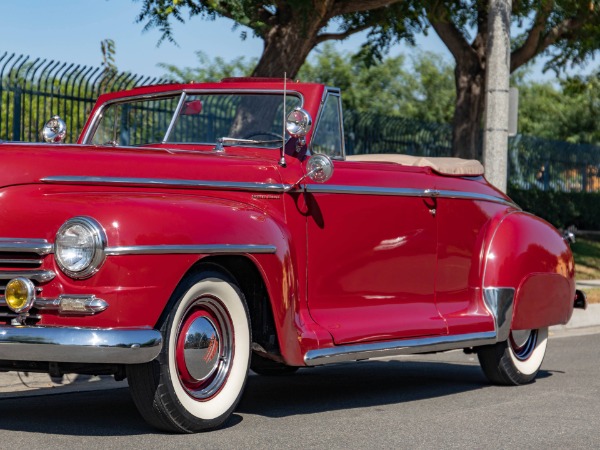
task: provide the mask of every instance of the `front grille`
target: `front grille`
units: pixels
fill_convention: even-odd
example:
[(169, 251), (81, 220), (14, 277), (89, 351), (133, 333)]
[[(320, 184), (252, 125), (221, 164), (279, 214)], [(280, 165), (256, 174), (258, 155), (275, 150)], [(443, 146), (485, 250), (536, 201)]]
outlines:
[(4, 297), (5, 289), (7, 284), (11, 279), (19, 277), (30, 279), (36, 287), (36, 295), (39, 296), (42, 292), (42, 285), (52, 280), (57, 275), (51, 270), (45, 270), (41, 268), (45, 256), (52, 253), (53, 249), (52, 244), (43, 239), (26, 239), (0, 238), (0, 319), (14, 317), (18, 316), (7, 308)]

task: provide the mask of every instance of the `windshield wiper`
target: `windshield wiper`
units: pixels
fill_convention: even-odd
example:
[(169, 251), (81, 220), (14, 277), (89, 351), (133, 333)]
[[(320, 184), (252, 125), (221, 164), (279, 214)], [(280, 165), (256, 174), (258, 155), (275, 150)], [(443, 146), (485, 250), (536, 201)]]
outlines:
[(238, 144), (267, 144), (278, 143), (282, 142), (282, 139), (270, 140), (261, 140), (247, 139), (227, 137), (221, 137), (217, 138), (217, 142), (214, 150), (218, 152), (220, 151), (224, 151), (224, 147), (226, 146)]

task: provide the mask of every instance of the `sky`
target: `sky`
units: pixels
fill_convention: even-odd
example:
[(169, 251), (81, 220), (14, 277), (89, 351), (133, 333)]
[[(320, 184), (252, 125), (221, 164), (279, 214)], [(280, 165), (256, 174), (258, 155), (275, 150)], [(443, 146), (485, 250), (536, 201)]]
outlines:
[[(116, 45), (116, 64), (118, 69), (140, 75), (159, 77), (167, 72), (157, 65), (163, 63), (180, 67), (197, 67), (196, 51), (201, 50), (213, 58), (219, 55), (228, 61), (240, 56), (259, 57), (262, 50), (262, 41), (248, 33), (248, 38), (243, 41), (239, 38), (242, 26), (233, 31), (233, 22), (226, 19), (207, 21), (196, 17), (186, 21), (184, 25), (177, 24), (173, 28), (178, 47), (165, 40), (159, 47), (160, 32), (155, 29), (144, 32), (142, 23), (137, 23), (136, 19), (141, 9), (141, 1), (123, 0), (28, 0), (3, 4), (2, 21), (0, 28), (0, 55), (15, 53), (65, 62), (97, 67), (102, 61), (100, 42), (105, 39), (113, 39)], [(435, 33), (430, 32), (428, 38), (418, 38), (418, 49), (435, 52), (448, 61), (453, 59)], [(355, 36), (335, 45), (338, 50), (356, 51), (364, 40), (364, 34)], [(551, 73), (541, 74), (541, 64), (537, 64), (529, 78), (548, 80), (555, 77)], [(413, 47), (400, 44), (393, 48), (392, 54), (402, 53), (409, 56), (416, 51)]]

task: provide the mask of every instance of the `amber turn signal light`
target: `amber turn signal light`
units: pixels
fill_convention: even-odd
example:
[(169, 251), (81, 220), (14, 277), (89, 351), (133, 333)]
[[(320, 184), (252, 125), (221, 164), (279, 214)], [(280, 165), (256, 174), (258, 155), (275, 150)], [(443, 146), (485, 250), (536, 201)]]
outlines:
[(35, 298), (35, 285), (28, 279), (20, 277), (10, 280), (6, 286), (5, 293), (5, 300), (8, 307), (13, 311), (17, 313), (27, 312), (33, 305)]

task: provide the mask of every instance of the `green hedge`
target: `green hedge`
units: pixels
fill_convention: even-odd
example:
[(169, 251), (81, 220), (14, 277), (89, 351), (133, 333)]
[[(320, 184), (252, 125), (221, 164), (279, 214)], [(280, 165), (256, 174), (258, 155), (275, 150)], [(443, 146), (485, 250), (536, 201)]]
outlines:
[(543, 191), (535, 188), (524, 190), (509, 185), (508, 195), (523, 209), (543, 218), (558, 228), (566, 228), (573, 225), (580, 230), (600, 230), (600, 193), (563, 192), (555, 191)]

